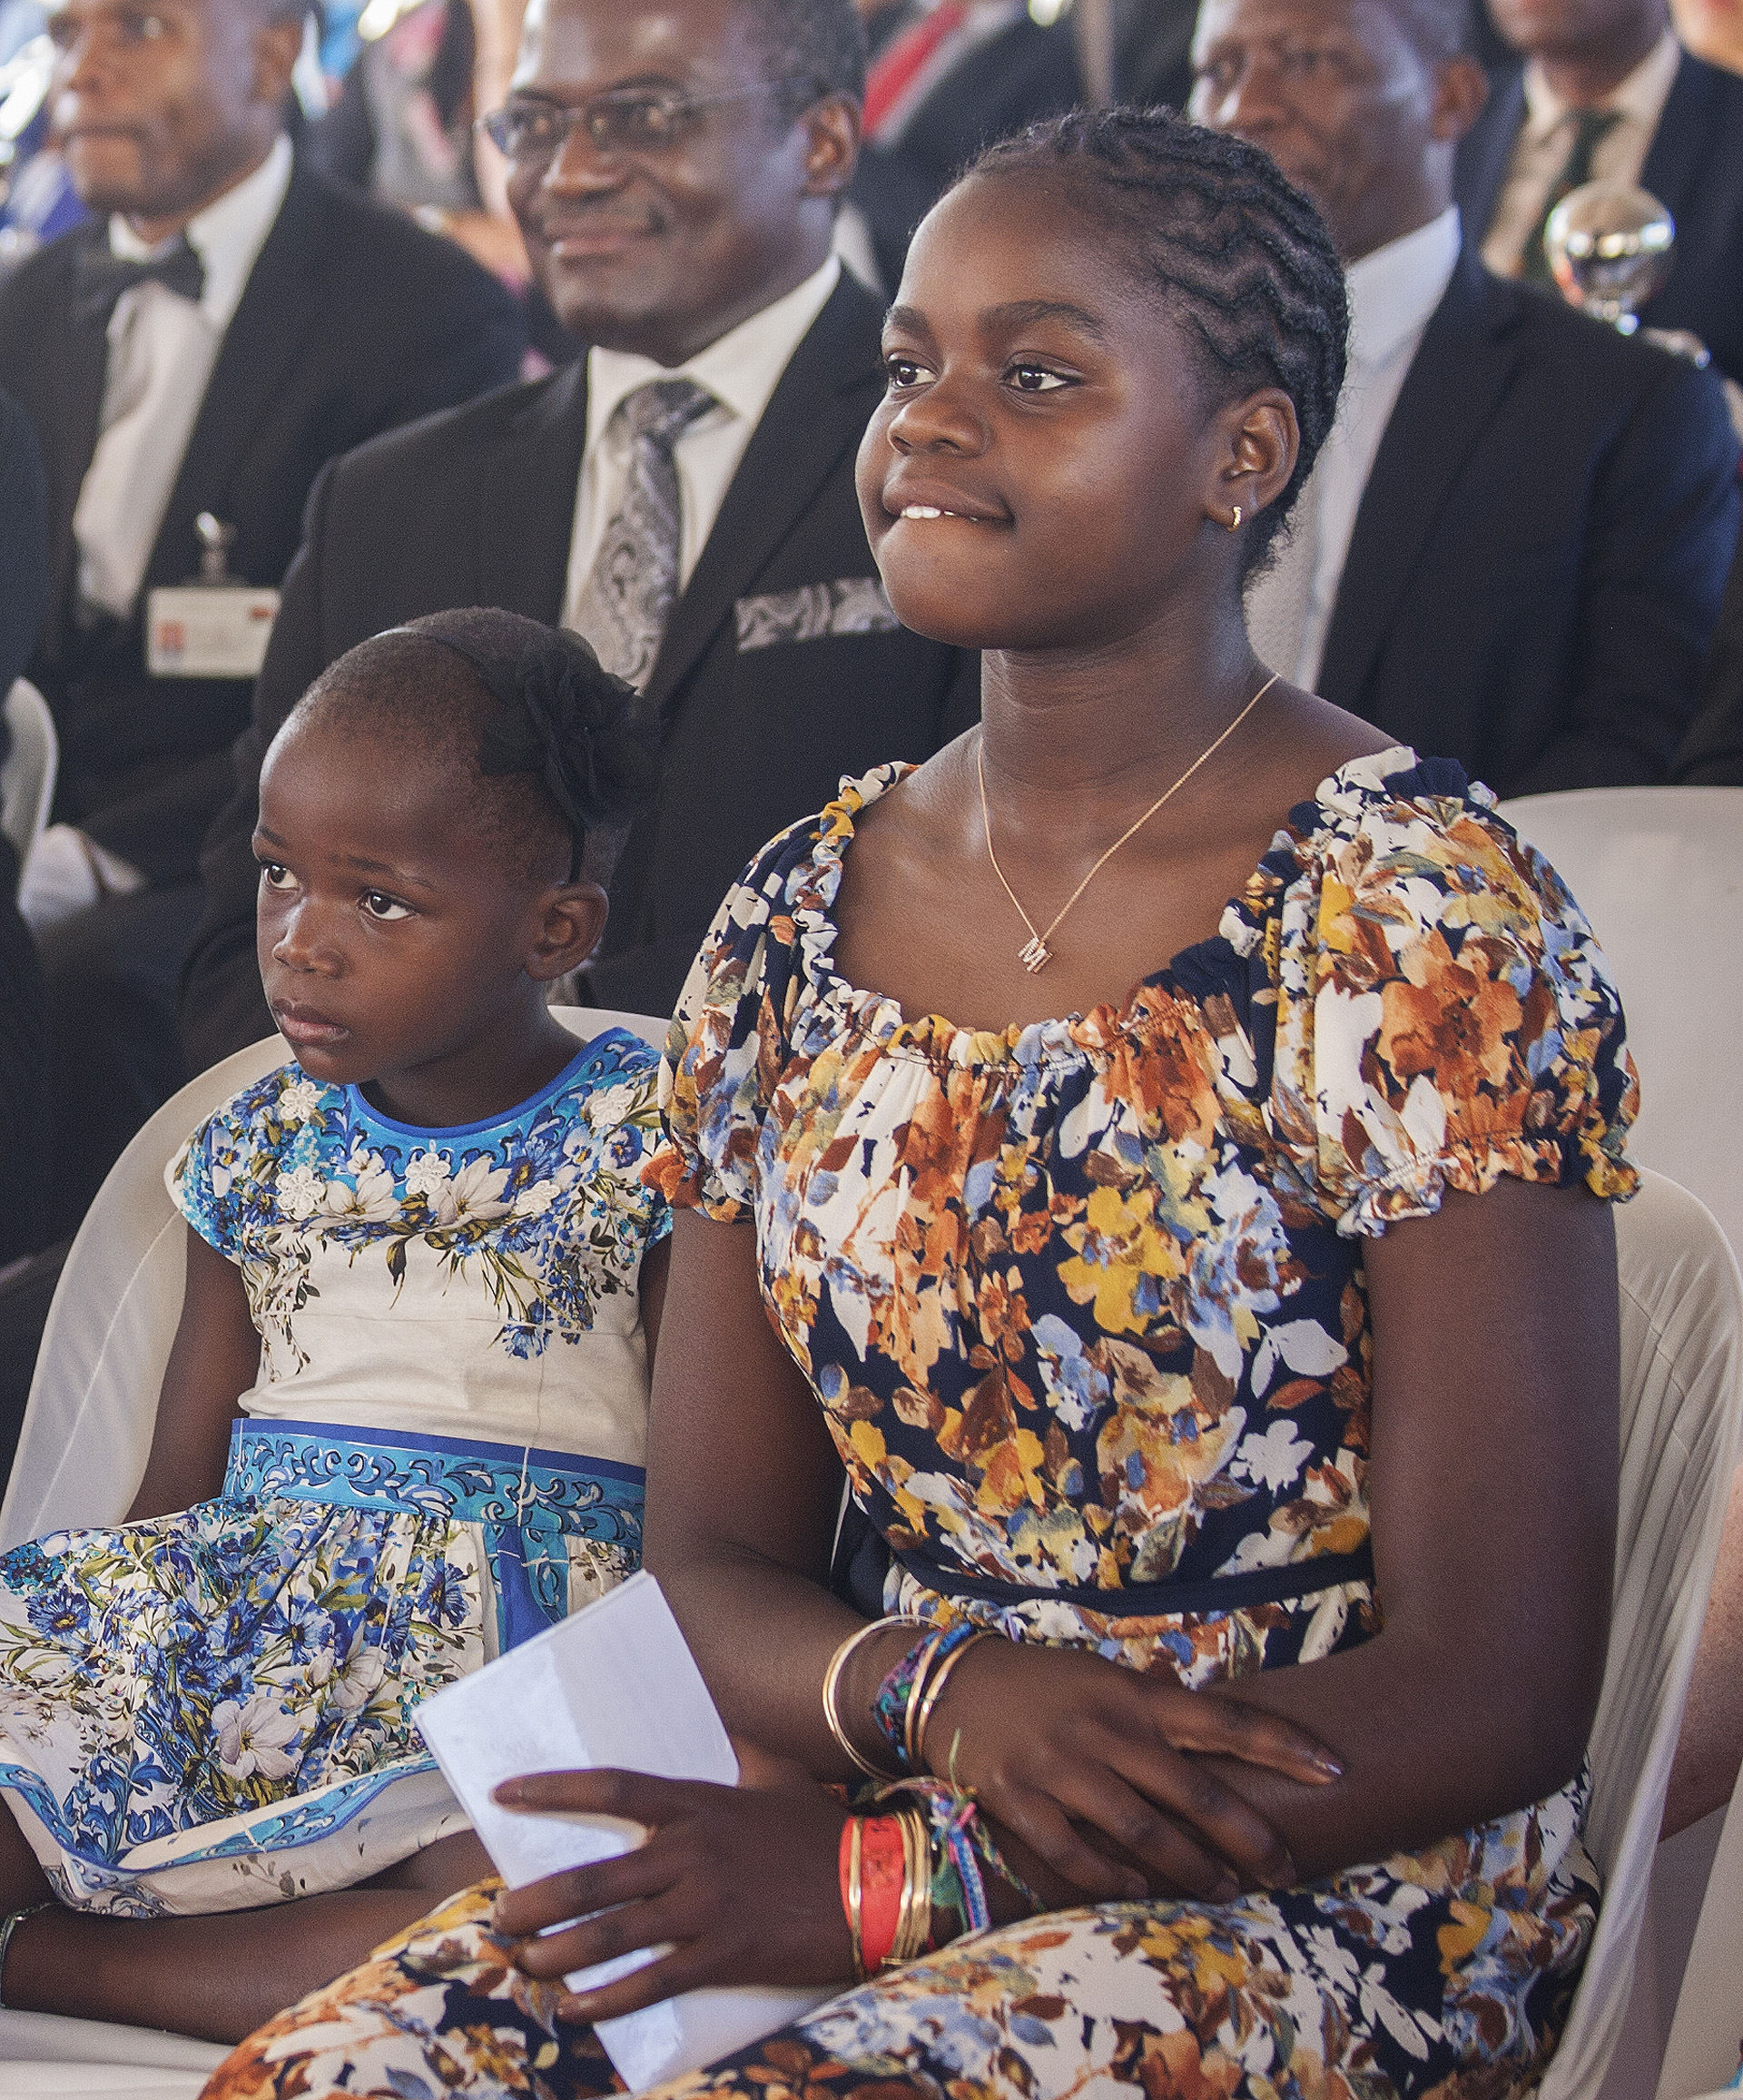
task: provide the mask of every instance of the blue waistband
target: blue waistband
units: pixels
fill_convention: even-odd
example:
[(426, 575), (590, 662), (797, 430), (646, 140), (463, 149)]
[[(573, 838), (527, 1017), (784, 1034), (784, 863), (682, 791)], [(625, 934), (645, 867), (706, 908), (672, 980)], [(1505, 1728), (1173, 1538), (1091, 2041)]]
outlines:
[(241, 1419), (233, 1424), (223, 1494), (228, 1498), (255, 1501), (278, 1497), (479, 1524), (484, 1528), (498, 1596), (498, 1619), (505, 1649), (561, 1619), (567, 1610), (567, 1539), (584, 1538), (640, 1563), (645, 1475), (640, 1469), (576, 1454), (320, 1423)]

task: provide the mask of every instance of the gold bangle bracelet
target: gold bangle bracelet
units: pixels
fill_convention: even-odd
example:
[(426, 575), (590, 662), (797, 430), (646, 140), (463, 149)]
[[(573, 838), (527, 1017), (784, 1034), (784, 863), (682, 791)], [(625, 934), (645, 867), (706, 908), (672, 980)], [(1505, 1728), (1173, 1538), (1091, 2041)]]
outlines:
[(922, 1648), (911, 1684), (903, 1712), (903, 1753), (909, 1773), (917, 1773), (921, 1770), (916, 1746), (915, 1716), (921, 1704), (927, 1675), (948, 1632), (948, 1628), (940, 1628)]
[(849, 1849), (848, 1919), (855, 1981), (863, 1983), (866, 1979), (863, 1954), (862, 1858), (863, 1818), (852, 1816)]
[(928, 1623), (913, 1618), (891, 1615), (861, 1626), (837, 1647), (827, 1669), (822, 1689), (822, 1701), (825, 1720), (832, 1739), (859, 1770), (873, 1779), (887, 1780), (894, 1776), (867, 1760), (852, 1741), (840, 1718), (836, 1702), (842, 1673), (858, 1645), (878, 1632), (888, 1628)]
[(924, 1813), (917, 1808), (908, 1807), (897, 1811), (902, 1832), (904, 1854), (904, 1881), (895, 1937), (886, 1967), (903, 1966), (925, 1953), (931, 1931), (931, 1852), (928, 1825)]
[(924, 1754), (925, 1736), (934, 1710), (951, 1674), (965, 1655), (981, 1641), (996, 1637), (991, 1630), (983, 1628), (973, 1633), (947, 1657), (928, 1686), (911, 1731), (911, 1766), (917, 1772), (926, 1771)]

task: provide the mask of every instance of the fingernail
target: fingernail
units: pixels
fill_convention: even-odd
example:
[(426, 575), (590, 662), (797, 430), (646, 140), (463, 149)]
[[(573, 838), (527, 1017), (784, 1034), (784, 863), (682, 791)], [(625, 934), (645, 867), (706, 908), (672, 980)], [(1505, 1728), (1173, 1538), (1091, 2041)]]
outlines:
[(1315, 1769), (1327, 1781), (1338, 1780), (1344, 1776), (1344, 1767), (1339, 1760), (1328, 1754), (1318, 1754), (1312, 1760)]
[(1280, 1862), (1265, 1878), (1265, 1886), (1274, 1891), (1282, 1891), (1294, 1887), (1298, 1878), (1297, 1871), (1292, 1858), (1285, 1853)]
[(1212, 1901), (1226, 1904), (1234, 1901), (1241, 1893), (1240, 1885), (1237, 1878), (1231, 1873), (1226, 1873), (1217, 1882), (1213, 1892)]

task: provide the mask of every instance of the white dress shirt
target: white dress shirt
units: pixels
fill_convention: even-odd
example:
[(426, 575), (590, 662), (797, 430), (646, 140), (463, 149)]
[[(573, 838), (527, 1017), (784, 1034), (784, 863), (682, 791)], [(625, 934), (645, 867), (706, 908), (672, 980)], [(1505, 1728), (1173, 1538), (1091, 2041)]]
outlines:
[[(204, 290), (197, 304), (151, 281), (124, 291), (110, 320), (101, 431), (74, 508), (74, 532), (80, 554), (79, 589), (84, 602), (124, 618), (132, 612), (225, 333), (287, 191), (293, 160), (289, 141), (281, 135), (261, 165), (190, 221), (185, 235), (205, 268)], [(147, 261), (160, 251), (141, 241), (123, 216), (114, 216), (108, 226), (111, 252), (123, 261)]]
[[(1482, 261), (1498, 275), (1518, 276), (1528, 243), (1542, 222), (1551, 191), (1564, 166), (1572, 143), (1575, 109), (1552, 91), (1537, 59), (1531, 59), (1522, 74), (1526, 113), (1482, 249)], [(1617, 112), (1620, 120), (1599, 143), (1592, 156), (1592, 178), (1638, 184), (1683, 54), (1675, 35), (1668, 26), (1650, 54), (1593, 108)]]
[(682, 508), (678, 587), (687, 584), (753, 435), (786, 367), (838, 284), (842, 263), (832, 252), (821, 268), (789, 292), (679, 366), (667, 368), (637, 355), (594, 347), (587, 355), (587, 433), (578, 482), (564, 605), (563, 623), (570, 626), (606, 529), (623, 504), (629, 468), (631, 441), (625, 419), (616, 412), (629, 395), (649, 382), (687, 378), (714, 396), (716, 404), (690, 425), (674, 446)]
[(1376, 453), (1425, 327), (1447, 290), (1461, 251), (1461, 223), (1454, 206), (1426, 225), (1384, 246), (1349, 266), (1346, 280), (1351, 312), (1350, 360), (1334, 424), (1297, 499), (1286, 537), (1273, 565), (1252, 586), (1247, 596), (1248, 627), (1256, 654), (1286, 680), (1310, 690), (1315, 687), (1354, 524)]

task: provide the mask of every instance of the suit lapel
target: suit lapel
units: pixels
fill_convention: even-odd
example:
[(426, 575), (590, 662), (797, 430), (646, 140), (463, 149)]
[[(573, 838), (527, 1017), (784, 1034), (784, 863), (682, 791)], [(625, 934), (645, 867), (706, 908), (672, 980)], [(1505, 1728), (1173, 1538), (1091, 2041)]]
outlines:
[(578, 483), (586, 435), (586, 361), (585, 357), (563, 368), (534, 391), (504, 440), (487, 453), (478, 497), (478, 601), (554, 625), (562, 617)]
[(74, 292), (78, 255), (90, 246), (107, 243), (107, 222), (103, 219), (82, 230), (67, 243), (64, 258), (64, 330), (54, 330), (52, 355), (61, 361), (58, 380), (61, 411), (55, 419), (55, 456), (47, 461), (52, 516), (49, 519), (51, 634), (60, 630), (71, 617), (77, 580), (77, 550), (73, 538), (73, 520), (82, 484), (93, 456), (99, 433), (108, 349), (106, 329), (102, 321), (81, 314)]
[(1446, 498), (1509, 380), (1518, 359), (1510, 324), (1520, 300), (1538, 296), (1490, 280), (1467, 245), (1440, 306), (1431, 319), (1382, 438), (1354, 522), (1318, 677), (1319, 691), (1360, 713), (1360, 695)]
[(1640, 185), (1659, 200), (1679, 224), (1690, 210), (1702, 153), (1714, 134), (1716, 113), (1711, 107), (1716, 82), (1709, 69), (1687, 53), (1682, 55), (1642, 170)]
[(647, 685), (652, 704), (664, 708), (747, 587), (758, 576), (837, 466), (845, 447), (858, 447), (877, 394), (878, 302), (846, 274), (794, 352), (744, 453), (692, 577), (677, 602)]
[(1473, 250), (1479, 249), (1491, 223), (1516, 142), (1525, 120), (1526, 109), (1522, 67), (1516, 65), (1492, 80), (1490, 99), (1472, 130), (1462, 143), (1457, 155), (1455, 187), (1466, 239)]
[(145, 587), (187, 581), (198, 548), (192, 520), (202, 508), (229, 519), (233, 511), (233, 476), (268, 406), (281, 389), (310, 333), (329, 320), (319, 294), (325, 213), (318, 185), (297, 167), (225, 333), (163, 518), (144, 579)]

